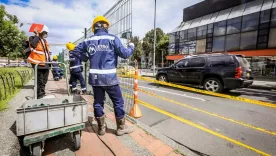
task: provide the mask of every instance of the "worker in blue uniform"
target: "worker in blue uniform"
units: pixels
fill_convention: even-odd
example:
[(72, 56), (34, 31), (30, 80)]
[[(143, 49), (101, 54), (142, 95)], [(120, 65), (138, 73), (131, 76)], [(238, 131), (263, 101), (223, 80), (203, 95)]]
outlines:
[(94, 113), (96, 120), (98, 124), (98, 130), (99, 135), (104, 135), (106, 132), (106, 122), (105, 124), (106, 117), (104, 113), (104, 105), (105, 93), (106, 91), (113, 103), (117, 126), (116, 135), (122, 135), (130, 133), (134, 131), (134, 128), (126, 125), (125, 121), (124, 100), (123, 99), (121, 90), (119, 86), (119, 82), (117, 77), (116, 70), (118, 61), (118, 57), (126, 59), (132, 55), (134, 50), (134, 43), (129, 43), (127, 48), (124, 47), (118, 37), (114, 35), (108, 33), (108, 29), (110, 25), (109, 21), (103, 16), (99, 16), (94, 19), (92, 26), (92, 30), (94, 33), (94, 35), (88, 38), (81, 43), (76, 47), (74, 51), (79, 52), (82, 59), (83, 58), (89, 57), (90, 62), (89, 83), (93, 87), (94, 97)]
[[(70, 83), (72, 89), (72, 93), (75, 94), (78, 92), (77, 87), (77, 81), (78, 79), (81, 85), (82, 94), (85, 94), (87, 89), (86, 90), (86, 85), (85, 80), (82, 74), (83, 70), (82, 62), (81, 62), (80, 58), (80, 54), (78, 53), (74, 53), (74, 51), (75, 45), (72, 43), (70, 42), (66, 44), (67, 49), (69, 50), (70, 68), (70, 79), (69, 83)], [(84, 61), (87, 61), (87, 59), (84, 59)]]
[(60, 70), (59, 64), (57, 63), (58, 61), (57, 62), (58, 58), (55, 54), (55, 56), (53, 56), (53, 60), (52, 63), (53, 61), (52, 67), (52, 71), (53, 79), (57, 81), (60, 79), (61, 79)]

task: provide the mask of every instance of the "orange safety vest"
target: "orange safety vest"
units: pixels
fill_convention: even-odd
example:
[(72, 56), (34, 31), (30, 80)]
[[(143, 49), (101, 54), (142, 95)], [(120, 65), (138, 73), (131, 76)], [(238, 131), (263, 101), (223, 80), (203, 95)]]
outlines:
[[(46, 40), (44, 38), (43, 40), (45, 44), (46, 48), (46, 50), (44, 50), (43, 43), (42, 45), (41, 38), (38, 43), (36, 48), (35, 49), (31, 48), (31, 52), (28, 58), (28, 62), (32, 63), (33, 64), (38, 64), (40, 62), (47, 62), (46, 57), (46, 52), (48, 55), (48, 57), (50, 57), (49, 50), (50, 49), (48, 44)], [(40, 64), (38, 65), (45, 66), (45, 64), (44, 64)], [(30, 45), (30, 40), (29, 43)]]

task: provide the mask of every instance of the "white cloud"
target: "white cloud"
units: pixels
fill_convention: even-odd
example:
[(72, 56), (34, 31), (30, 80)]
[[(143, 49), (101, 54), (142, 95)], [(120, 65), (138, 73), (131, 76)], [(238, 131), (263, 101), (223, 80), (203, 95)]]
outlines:
[[(28, 33), (29, 25), (25, 23), (42, 23), (47, 25), (50, 29), (48, 41), (50, 43), (65, 43), (70, 41), (74, 41), (83, 36), (83, 28), (89, 28), (95, 16), (103, 14), (117, 2), (117, 0), (86, 0), (64, 1), (66, 4), (60, 2), (56, 4), (54, 1), (44, 0), (31, 0), (27, 3), (22, 3), (27, 5), (15, 5), (12, 3), (16, 2), (19, 3), (19, 0), (11, 0), (9, 5), (5, 5), (8, 12), (17, 15), (20, 21), (24, 23), (24, 27), (20, 28)], [(183, 9), (202, 0), (157, 0), (157, 26), (163, 29), (166, 33), (172, 30), (181, 23), (183, 14)], [(133, 35), (143, 37), (146, 32), (153, 29), (154, 9), (154, 0), (133, 0)], [(63, 47), (52, 47), (52, 51), (56, 54), (60, 52)], [(30, 32), (28, 35), (32, 35)]]

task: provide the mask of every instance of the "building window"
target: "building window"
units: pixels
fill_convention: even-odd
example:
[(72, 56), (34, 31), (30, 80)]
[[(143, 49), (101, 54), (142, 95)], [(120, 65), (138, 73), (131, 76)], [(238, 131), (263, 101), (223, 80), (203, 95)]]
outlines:
[(271, 48), (276, 48), (276, 28), (271, 28), (270, 31), (269, 38), (268, 47)]
[(179, 47), (179, 54), (188, 54), (188, 50), (185, 46), (185, 42), (180, 42)]
[(194, 58), (189, 61), (188, 66), (191, 67), (204, 67), (205, 66), (205, 62), (204, 58), (199, 58), (201, 57), (197, 58)]
[(212, 50), (214, 52), (224, 52), (225, 50), (225, 36), (220, 36), (222, 37), (214, 37), (213, 41)]
[(267, 48), (268, 40), (269, 29), (261, 29), (263, 30), (259, 30), (258, 33), (258, 41), (257, 48), (259, 49), (263, 49)]
[(240, 34), (235, 34), (231, 35), (227, 35), (226, 40), (226, 51), (232, 51), (239, 50), (240, 46)]
[(250, 31), (258, 29), (259, 17), (259, 11), (258, 13), (248, 14), (250, 15), (243, 16), (242, 21), (242, 32)]
[(207, 30), (207, 25), (199, 27), (197, 29), (197, 39), (202, 39), (206, 38)]
[(241, 36), (240, 48), (241, 50), (245, 50), (256, 49), (257, 37), (257, 33), (258, 35), (257, 31), (252, 31), (254, 32), (250, 32), (242, 33)]
[(206, 39), (201, 39), (203, 40), (197, 40), (196, 47), (196, 53), (205, 53), (206, 51)]
[(180, 32), (180, 42), (183, 42), (188, 40), (187, 30), (184, 30)]
[(212, 34), (213, 32), (213, 26), (215, 25), (211, 24), (208, 24), (208, 34)]
[(175, 44), (169, 44), (169, 49), (168, 47), (169, 55), (174, 55), (175, 53)]
[(170, 35), (169, 33), (169, 42), (170, 44), (174, 44), (175, 42), (175, 33), (171, 33)]
[(272, 10), (264, 10), (266, 11), (262, 11), (260, 15), (260, 22), (259, 29), (264, 29), (269, 28), (270, 17), (271, 11)]
[(185, 54), (195, 54), (196, 48), (196, 41), (188, 41), (190, 42), (185, 42), (184, 48)]
[(275, 7), (272, 11), (271, 20), (271, 27), (276, 27), (276, 9)]
[(196, 39), (196, 28), (191, 28), (193, 29), (189, 29), (188, 32), (188, 41), (191, 41)]
[(220, 21), (222, 22), (218, 22), (214, 24), (214, 36), (218, 36), (225, 35), (226, 29), (226, 21)]
[(241, 28), (241, 17), (236, 17), (238, 18), (230, 19), (227, 21), (227, 34), (230, 34), (239, 33)]

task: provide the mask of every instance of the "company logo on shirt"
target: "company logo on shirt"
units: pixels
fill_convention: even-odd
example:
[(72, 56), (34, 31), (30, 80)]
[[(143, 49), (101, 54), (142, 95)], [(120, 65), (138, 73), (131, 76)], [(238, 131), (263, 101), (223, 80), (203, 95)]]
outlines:
[(108, 45), (98, 45), (90, 44), (88, 47), (88, 53), (89, 51), (90, 55), (94, 55), (96, 52), (100, 51), (104, 52), (108, 52), (111, 51)]

